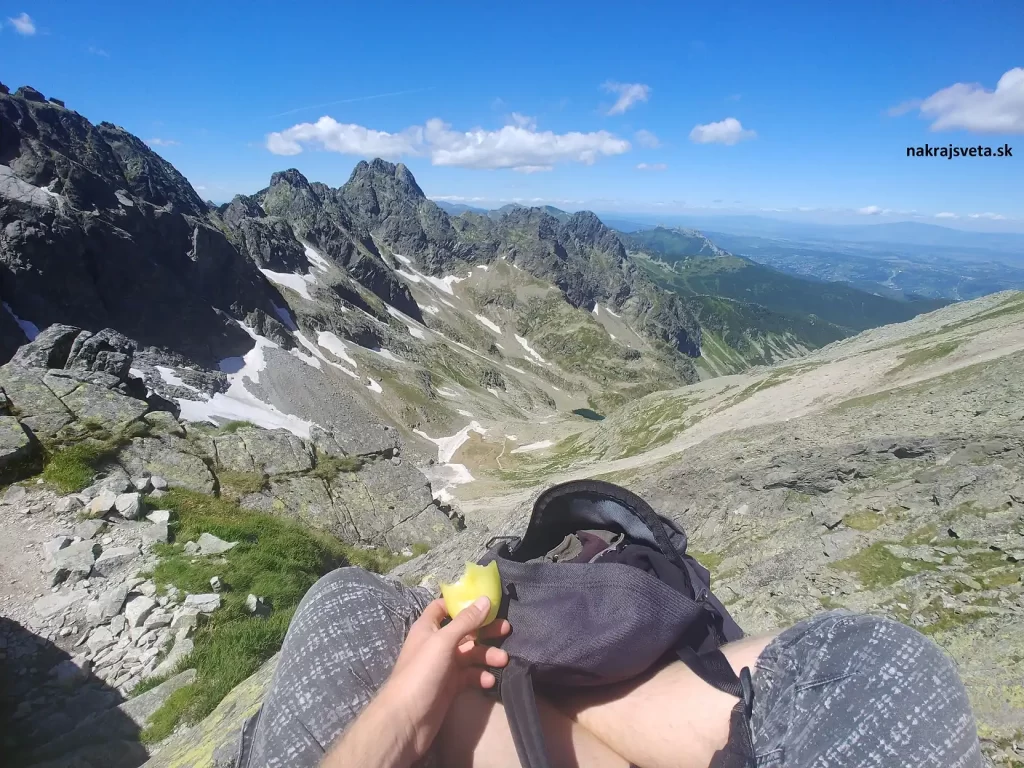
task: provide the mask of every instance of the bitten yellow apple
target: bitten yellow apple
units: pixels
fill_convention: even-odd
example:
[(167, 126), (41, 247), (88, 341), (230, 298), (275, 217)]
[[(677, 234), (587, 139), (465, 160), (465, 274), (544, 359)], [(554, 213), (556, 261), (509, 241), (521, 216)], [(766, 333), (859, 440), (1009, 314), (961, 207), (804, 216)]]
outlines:
[(482, 596), (489, 597), (490, 607), (485, 624), (491, 623), (496, 617), (500, 608), (501, 594), (501, 582), (496, 560), (484, 567), (467, 561), (463, 576), (453, 584), (441, 584), (440, 588), (448, 614), (453, 618), (478, 598)]

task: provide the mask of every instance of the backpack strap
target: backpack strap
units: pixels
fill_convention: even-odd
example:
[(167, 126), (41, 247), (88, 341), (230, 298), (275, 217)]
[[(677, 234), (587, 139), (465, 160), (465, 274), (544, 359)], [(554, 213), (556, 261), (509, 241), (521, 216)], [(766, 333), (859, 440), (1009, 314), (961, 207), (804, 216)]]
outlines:
[(545, 740), (529, 666), (519, 658), (511, 657), (507, 666), (501, 670), (499, 686), (499, 695), (505, 710), (511, 733), (522, 768), (552, 768)]
[(681, 647), (676, 650), (680, 660), (703, 681), (715, 688), (740, 699), (731, 711), (729, 737), (725, 748), (715, 755), (710, 768), (753, 768), (755, 755), (750, 724), (753, 702), (753, 688), (750, 670), (746, 666), (736, 675), (721, 649), (715, 649), (698, 655), (691, 647)]

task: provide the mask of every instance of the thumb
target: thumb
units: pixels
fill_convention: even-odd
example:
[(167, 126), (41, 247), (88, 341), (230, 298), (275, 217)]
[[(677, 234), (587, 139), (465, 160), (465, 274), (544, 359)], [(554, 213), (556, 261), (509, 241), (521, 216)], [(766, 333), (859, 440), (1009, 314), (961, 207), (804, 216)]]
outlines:
[(446, 635), (454, 644), (459, 642), (468, 635), (484, 625), (490, 608), (490, 601), (488, 597), (482, 595), (470, 605), (464, 608), (450, 623), (440, 630), (440, 634)]

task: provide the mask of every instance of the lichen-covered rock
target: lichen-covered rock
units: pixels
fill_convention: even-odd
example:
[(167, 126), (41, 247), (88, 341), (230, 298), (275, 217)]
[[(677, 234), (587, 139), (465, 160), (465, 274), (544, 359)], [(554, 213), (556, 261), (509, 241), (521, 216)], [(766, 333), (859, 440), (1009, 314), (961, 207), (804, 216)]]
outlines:
[(144, 401), (123, 395), (99, 385), (87, 383), (82, 383), (71, 392), (61, 398), (65, 406), (74, 413), (75, 417), (81, 420), (90, 419), (100, 422), (108, 429), (112, 430), (121, 428), (138, 419), (148, 410), (148, 404)]
[(83, 332), (76, 337), (69, 354), (65, 367), (69, 369), (79, 369), (106, 373), (122, 381), (126, 379), (133, 359), (135, 346), (132, 341), (117, 331), (108, 328), (95, 333)]
[(137, 438), (119, 452), (118, 459), (122, 466), (133, 476), (147, 472), (165, 479), (170, 486), (184, 488), (208, 494), (212, 493), (215, 485), (214, 478), (205, 462), (193, 453), (194, 449), (187, 441), (169, 436), (157, 438)]
[(150, 412), (145, 415), (143, 420), (151, 426), (151, 432), (158, 434), (164, 434), (182, 438), (186, 437), (186, 431), (178, 421), (173, 414), (166, 411), (159, 410)]
[(41, 439), (53, 436), (63, 427), (74, 420), (74, 416), (67, 406), (46, 386), (43, 380), (45, 370), (20, 366), (12, 363), (0, 367), (0, 384), (16, 410), (19, 420)]
[(82, 329), (72, 326), (55, 323), (42, 331), (31, 342), (20, 347), (11, 360), (12, 363), (26, 367), (39, 368), (44, 370), (63, 368), (71, 351), (72, 345)]
[(160, 751), (144, 764), (144, 768), (220, 768), (234, 765), (234, 758), (242, 727), (246, 720), (258, 711), (276, 669), (279, 656), (275, 656), (262, 665), (259, 670), (229, 693), (209, 716), (194, 727), (184, 729), (175, 734), (162, 745)]
[(39, 454), (39, 446), (30, 433), (12, 416), (0, 415), (0, 481), (16, 479), (21, 476), (29, 474), (29, 470), (33, 467)]
[(244, 472), (253, 472), (274, 475), (307, 471), (313, 468), (313, 454), (309, 443), (284, 430), (267, 430), (255, 428), (243, 428), (232, 434), (213, 438), (218, 464), (223, 469)]
[[(361, 540), (344, 504), (338, 504), (323, 480), (312, 476), (297, 476), (278, 479), (271, 482), (269, 493), (254, 494), (243, 499), (242, 504), (247, 508), (296, 519), (311, 527), (330, 532), (341, 540), (354, 543)], [(362, 504), (371, 504), (370, 500), (363, 491)]]

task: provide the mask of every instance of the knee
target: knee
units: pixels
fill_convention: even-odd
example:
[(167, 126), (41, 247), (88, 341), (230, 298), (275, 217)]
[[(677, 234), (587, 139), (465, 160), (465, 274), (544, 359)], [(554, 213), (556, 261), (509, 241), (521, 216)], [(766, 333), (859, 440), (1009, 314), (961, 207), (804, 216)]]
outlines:
[(393, 587), (381, 576), (358, 567), (348, 566), (333, 570), (318, 579), (303, 597), (297, 610), (302, 611), (325, 600), (333, 600), (340, 596), (371, 595), (385, 595), (393, 591)]
[(962, 688), (954, 662), (936, 643), (912, 627), (886, 617), (835, 610), (810, 620), (811, 625), (808, 632), (820, 655), (834, 661), (843, 660), (848, 672), (879, 672), (883, 677), (891, 674), (928, 673), (948, 680), (951, 687)]

